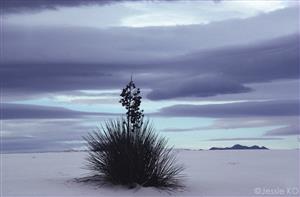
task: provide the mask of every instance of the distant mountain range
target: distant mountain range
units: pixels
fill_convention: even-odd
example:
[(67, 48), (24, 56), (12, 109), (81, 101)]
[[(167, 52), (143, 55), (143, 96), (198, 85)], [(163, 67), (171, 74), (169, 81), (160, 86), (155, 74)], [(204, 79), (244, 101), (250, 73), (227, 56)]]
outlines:
[(231, 147), (219, 148), (221, 147), (213, 147), (208, 150), (254, 150), (258, 149), (263, 150), (267, 150), (269, 149), (263, 146), (260, 146), (262, 147), (256, 145), (250, 146), (245, 146), (238, 144), (235, 145)]

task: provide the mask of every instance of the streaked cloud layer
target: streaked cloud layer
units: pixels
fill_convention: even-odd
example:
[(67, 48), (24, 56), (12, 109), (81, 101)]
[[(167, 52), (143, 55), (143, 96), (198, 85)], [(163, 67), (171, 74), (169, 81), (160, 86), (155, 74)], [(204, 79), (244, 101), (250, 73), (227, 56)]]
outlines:
[[(156, 126), (167, 136), (179, 143), (177, 147), (186, 147), (190, 139), (182, 133), (199, 133), (204, 138), (192, 146), (200, 148), (204, 146), (200, 141), (223, 142), (256, 142), (262, 146), (264, 142), (273, 147), (286, 148), (297, 147), (298, 143), (288, 144), (299, 132), (299, 5), (293, 1), (162, 1), (98, 1), (94, 0), (82, 1), (32, 1), (24, 3), (19, 1), (3, 1), (1, 42), (3, 49), (1, 60), (0, 75), (2, 86), (2, 118), (4, 127), (0, 134), (5, 140), (5, 151), (17, 151), (23, 148), (27, 150), (50, 150), (54, 143), (62, 149), (82, 147), (81, 136), (102, 121), (123, 112), (118, 103), (118, 92), (126, 83), (132, 73), (136, 82), (143, 92), (143, 102), (146, 113), (160, 124)], [(182, 126), (177, 126), (170, 118), (181, 118)], [(25, 126), (27, 131), (19, 132), (20, 126)], [(207, 121), (205, 126), (201, 125), (200, 121)], [(71, 139), (72, 129), (76, 133)], [(59, 131), (52, 134), (53, 129)], [(184, 139), (180, 142), (180, 134)]]

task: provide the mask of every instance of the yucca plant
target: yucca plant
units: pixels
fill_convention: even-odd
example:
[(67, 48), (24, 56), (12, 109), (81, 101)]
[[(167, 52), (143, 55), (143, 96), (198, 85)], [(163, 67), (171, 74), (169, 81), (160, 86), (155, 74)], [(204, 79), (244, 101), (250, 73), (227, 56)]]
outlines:
[(109, 183), (129, 186), (134, 188), (136, 185), (147, 186), (151, 186), (166, 189), (175, 189), (179, 187), (183, 187), (182, 182), (182, 174), (183, 166), (176, 164), (176, 158), (172, 149), (167, 147), (167, 140), (157, 135), (154, 129), (148, 121), (143, 121), (143, 111), (139, 110), (140, 100), (139, 91), (131, 92), (136, 88), (132, 80), (121, 93), (122, 98), (121, 101), (127, 110), (127, 118), (107, 121), (101, 128), (89, 134), (84, 138), (88, 145), (89, 155), (87, 159), (88, 163), (88, 168), (96, 175), (101, 176), (103, 181)]
[(89, 153), (88, 162), (88, 167), (93, 171), (95, 175), (99, 175), (103, 177), (105, 181), (116, 184), (126, 185), (130, 187), (137, 185), (146, 186), (151, 186), (169, 189), (173, 189), (182, 186), (180, 181), (182, 177), (181, 172), (183, 170), (182, 166), (176, 164), (176, 158), (171, 149), (166, 148), (167, 142), (165, 138), (159, 137), (155, 132), (152, 126), (147, 122), (143, 124), (143, 126), (135, 130), (135, 132), (128, 135), (127, 127), (123, 124), (123, 120), (121, 118), (120, 120), (108, 121), (103, 128), (90, 134), (85, 138), (88, 144)]

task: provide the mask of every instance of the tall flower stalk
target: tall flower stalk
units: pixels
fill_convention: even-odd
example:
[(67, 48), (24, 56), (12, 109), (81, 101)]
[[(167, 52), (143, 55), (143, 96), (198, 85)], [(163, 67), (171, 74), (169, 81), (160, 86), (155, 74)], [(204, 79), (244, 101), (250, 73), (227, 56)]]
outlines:
[(122, 91), (123, 92), (119, 95), (122, 97), (119, 102), (121, 103), (123, 107), (127, 110), (126, 114), (127, 118), (127, 122), (123, 123), (127, 125), (127, 131), (129, 132), (130, 131), (134, 132), (134, 131), (142, 126), (144, 114), (143, 115), (143, 110), (140, 110), (140, 106), (142, 97), (140, 95), (140, 89), (136, 87), (131, 77), (130, 81)]

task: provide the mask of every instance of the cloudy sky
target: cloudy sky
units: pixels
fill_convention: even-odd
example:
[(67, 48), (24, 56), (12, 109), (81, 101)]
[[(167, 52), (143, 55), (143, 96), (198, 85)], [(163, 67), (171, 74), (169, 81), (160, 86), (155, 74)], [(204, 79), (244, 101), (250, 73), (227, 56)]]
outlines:
[(81, 149), (84, 145), (82, 137), (105, 121), (114, 118), (120, 117), (125, 111), (118, 102), (121, 88), (129, 81), (132, 73), (136, 85), (140, 87), (143, 94), (142, 107), (160, 134), (168, 138), (170, 144), (178, 148), (206, 149), (213, 146), (230, 146), (238, 143), (245, 145), (262, 145), (275, 149), (299, 148), (299, 2), (286, 0), (226, 1), (219, 0), (195, 1), (144, 1), (134, 0), (130, 1), (76, 0), (71, 1), (57, 0), (1, 0), (1, 65), (0, 69), (1, 89), (1, 151), (8, 152), (46, 151)]

